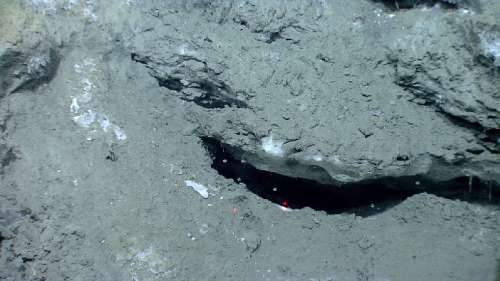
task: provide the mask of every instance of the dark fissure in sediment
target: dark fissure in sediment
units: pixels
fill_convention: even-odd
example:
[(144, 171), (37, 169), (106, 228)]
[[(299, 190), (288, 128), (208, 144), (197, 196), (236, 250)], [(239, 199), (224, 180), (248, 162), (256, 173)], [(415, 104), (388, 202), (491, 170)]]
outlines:
[[(396, 205), (414, 194), (425, 192), (448, 198), (480, 203), (491, 204), (500, 203), (500, 193), (498, 188), (494, 188), (489, 182), (484, 182), (477, 178), (462, 177), (442, 183), (433, 183), (419, 177), (389, 178), (339, 186), (334, 185), (322, 184), (312, 180), (287, 176), (267, 171), (259, 170), (250, 164), (237, 159), (230, 153), (231, 149), (226, 145), (213, 138), (203, 137), (202, 142), (213, 160), (212, 167), (222, 176), (245, 184), (248, 190), (274, 203), (294, 209), (309, 207), (313, 209), (331, 214), (347, 212), (362, 216), (369, 216), (383, 211)], [(426, 186), (432, 186), (432, 188), (427, 189)]]

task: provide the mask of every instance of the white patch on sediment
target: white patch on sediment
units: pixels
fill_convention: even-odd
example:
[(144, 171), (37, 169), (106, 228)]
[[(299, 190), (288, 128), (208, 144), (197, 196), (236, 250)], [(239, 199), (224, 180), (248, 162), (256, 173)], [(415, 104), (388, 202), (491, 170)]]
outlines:
[(284, 143), (285, 142), (273, 140), (273, 134), (271, 134), (267, 137), (262, 138), (261, 143), (262, 141), (262, 148), (265, 152), (274, 156), (276, 156), (280, 157), (284, 156), (284, 151), (282, 147)]
[(82, 65), (78, 64), (74, 64), (74, 65), (73, 67), (75, 72), (78, 73), (82, 73)]
[(136, 260), (143, 261), (141, 262), (147, 261), (148, 257), (152, 256), (153, 252), (153, 251), (152, 247), (149, 247), (149, 248), (143, 251), (137, 253), (135, 257), (138, 259)]
[(84, 2), (83, 13), (84, 17), (88, 18), (91, 22), (95, 22), (97, 20), (97, 16), (95, 14), (95, 4), (93, 0), (87, 0)]
[(208, 188), (203, 185), (190, 180), (186, 180), (185, 182), (186, 186), (190, 187), (204, 198), (208, 198)]
[(107, 132), (109, 127), (111, 126), (111, 122), (109, 120), (106, 115), (101, 115), (98, 121), (98, 122), (100, 126), (103, 130), (105, 132)]
[(315, 161), (319, 162), (323, 160), (323, 157), (321, 155), (318, 154), (313, 156), (312, 155), (312, 159)]
[(494, 65), (498, 67), (500, 67), (500, 39), (497, 39), (497, 40), (490, 42), (489, 42), (485, 44), (486, 54), (492, 57), (493, 57)]
[(96, 101), (94, 98), (94, 92), (99, 89), (94, 82), (92, 78), (95, 78), (94, 73), (98, 71), (96, 61), (91, 58), (86, 58), (80, 63), (73, 64), (73, 69), (80, 79), (81, 94), (76, 96), (71, 96), (70, 112), (74, 114), (83, 113), (72, 117), (73, 121), (81, 127), (89, 129), (92, 127), (94, 133), (100, 127), (104, 133), (112, 134), (118, 141), (123, 141), (127, 139), (127, 136), (124, 130), (112, 122), (105, 113), (98, 112), (96, 109)]
[(190, 50), (188, 44), (182, 44), (182, 45), (178, 47), (177, 52), (178, 50), (178, 54), (188, 56), (195, 56), (197, 53), (194, 51)]
[(113, 126), (113, 132), (117, 140), (123, 141), (127, 139), (127, 135), (125, 134), (124, 130), (119, 127), (120, 126), (114, 125)]
[(70, 105), (70, 109), (71, 113), (74, 113), (75, 114), (79, 112), (80, 107), (78, 103), (78, 99), (76, 97), (72, 97), (72, 100)]
[(89, 92), (94, 88), (96, 87), (94, 85), (89, 79), (85, 78), (82, 81), (83, 85), (84, 85), (83, 89), (85, 92)]
[(312, 160), (318, 162), (322, 161), (323, 159), (322, 155), (318, 154), (313, 154), (315, 155), (308, 155), (304, 157), (304, 159), (309, 161)]
[(56, 9), (56, 1), (52, 0), (32, 0), (31, 2), (34, 7), (47, 11), (54, 12)]
[(73, 121), (80, 126), (86, 128), (88, 128), (95, 122), (96, 118), (96, 114), (95, 112), (91, 110), (87, 110), (87, 111), (80, 115), (73, 117)]

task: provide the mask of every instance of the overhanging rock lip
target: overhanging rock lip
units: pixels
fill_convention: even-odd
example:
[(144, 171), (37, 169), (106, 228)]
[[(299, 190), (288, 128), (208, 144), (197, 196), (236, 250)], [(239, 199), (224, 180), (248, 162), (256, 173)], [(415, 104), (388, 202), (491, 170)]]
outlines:
[[(445, 183), (461, 177), (476, 177), (484, 181), (490, 181), (499, 186), (500, 180), (500, 173), (493, 170), (486, 172), (479, 170), (480, 165), (476, 163), (466, 163), (459, 166), (455, 163), (448, 163), (444, 159), (428, 154), (421, 155), (410, 163), (403, 165), (393, 165), (394, 169), (383, 169), (384, 172), (378, 171), (375, 166), (369, 172), (361, 173), (359, 164), (334, 163), (337, 161), (317, 161), (297, 154), (278, 156), (270, 154), (260, 149), (246, 150), (222, 142), (212, 137), (205, 136), (201, 137), (203, 144), (219, 145), (233, 157), (237, 160), (251, 165), (257, 169), (290, 177), (312, 180), (322, 184), (343, 187), (347, 187), (352, 184), (367, 184), (380, 183), (399, 186), (396, 188), (413, 188), (421, 183), (428, 183), (427, 187), (434, 184)], [(398, 182), (405, 183), (404, 185), (397, 184)], [(481, 163), (486, 166), (489, 163)], [(493, 167), (496, 163), (490, 163)]]

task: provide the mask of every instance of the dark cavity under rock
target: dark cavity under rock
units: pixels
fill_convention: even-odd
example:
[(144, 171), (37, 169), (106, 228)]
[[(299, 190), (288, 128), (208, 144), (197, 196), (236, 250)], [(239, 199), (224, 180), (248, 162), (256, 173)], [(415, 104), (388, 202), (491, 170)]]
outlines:
[(410, 196), (422, 192), (426, 192), (452, 199), (459, 199), (467, 201), (494, 204), (500, 202), (500, 188), (493, 186), (493, 182), (482, 182), (478, 178), (468, 177), (460, 177), (450, 181), (442, 182), (434, 182), (418, 176), (395, 178), (386, 178), (342, 185), (324, 184), (308, 179), (292, 177), (272, 172), (260, 170), (248, 163), (234, 157), (229, 146), (219, 142), (216, 138), (203, 137), (202, 142), (213, 160), (212, 167), (222, 176), (245, 184), (248, 189), (259, 196), (282, 206), (297, 209), (308, 207), (320, 211), (324, 211), (330, 214), (346, 212), (350, 212), (363, 216), (369, 216), (383, 211), (401, 202)]
[(476, 0), (375, 0), (375, 2), (380, 2), (392, 9), (408, 9), (415, 8), (422, 5), (427, 5), (431, 6), (439, 3), (446, 8), (461, 8), (465, 7), (478, 8), (480, 3)]

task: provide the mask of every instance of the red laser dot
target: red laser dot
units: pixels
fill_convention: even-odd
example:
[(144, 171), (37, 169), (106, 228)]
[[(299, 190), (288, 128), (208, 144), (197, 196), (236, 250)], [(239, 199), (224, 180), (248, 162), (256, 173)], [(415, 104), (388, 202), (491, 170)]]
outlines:
[(284, 207), (288, 207), (289, 205), (288, 200), (283, 200), (281, 203), (282, 206)]

